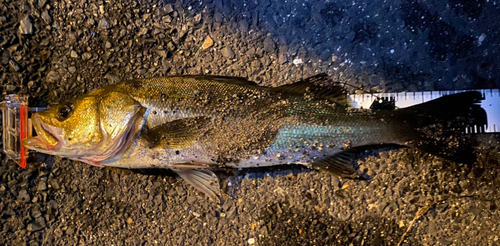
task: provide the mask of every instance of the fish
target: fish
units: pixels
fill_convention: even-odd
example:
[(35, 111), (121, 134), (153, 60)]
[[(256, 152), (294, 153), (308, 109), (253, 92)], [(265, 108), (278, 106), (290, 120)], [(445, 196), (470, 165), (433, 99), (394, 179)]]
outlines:
[(353, 161), (360, 149), (390, 145), (415, 148), (450, 160), (462, 162), (474, 162), (475, 156), (464, 132), (465, 128), (485, 117), (479, 105), (481, 94), (475, 91), (449, 95), (424, 103), (407, 108), (390, 110), (364, 109), (354, 109), (344, 87), (335, 84), (328, 75), (320, 74), (298, 82), (277, 87), (264, 87), (243, 78), (223, 76), (191, 75), (127, 80), (106, 86), (74, 99), (33, 114), (32, 121), (36, 135), (22, 140), (23, 147), (42, 153), (64, 157), (99, 167), (113, 167), (129, 169), (170, 169), (197, 189), (215, 200), (221, 197), (219, 180), (214, 170), (232, 168), (250, 168), (289, 164), (297, 164), (342, 177), (351, 178), (363, 178), (363, 172), (357, 169)]

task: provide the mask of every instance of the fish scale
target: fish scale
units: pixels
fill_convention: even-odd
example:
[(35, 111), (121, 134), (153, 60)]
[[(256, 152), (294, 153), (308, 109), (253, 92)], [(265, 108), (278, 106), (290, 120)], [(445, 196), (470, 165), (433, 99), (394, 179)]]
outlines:
[[(175, 77), (171, 78), (138, 79), (131, 82), (118, 84), (117, 87), (121, 89), (150, 110), (146, 120), (149, 127), (153, 127), (175, 120), (200, 116), (213, 116), (214, 108), (218, 107), (218, 103), (217, 99), (234, 100), (234, 95), (249, 93), (249, 91), (259, 93), (260, 91), (254, 86), (241, 86), (221, 83), (207, 79)], [(208, 104), (201, 107), (194, 103), (199, 102), (195, 97), (202, 98), (206, 96), (214, 97)], [(135, 85), (140, 83), (140, 89)], [(183, 103), (183, 108), (178, 106)], [(156, 110), (157, 114), (153, 114)]]

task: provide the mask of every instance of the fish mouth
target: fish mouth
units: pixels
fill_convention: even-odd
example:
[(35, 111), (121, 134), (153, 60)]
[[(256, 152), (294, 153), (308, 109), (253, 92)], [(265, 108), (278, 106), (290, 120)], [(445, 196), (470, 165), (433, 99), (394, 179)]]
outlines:
[(60, 148), (62, 144), (62, 140), (60, 142), (61, 130), (55, 128), (44, 122), (43, 121), (38, 114), (34, 114), (32, 117), (33, 126), (37, 135), (37, 136), (27, 138), (22, 141), (22, 145), (26, 148), (32, 150), (43, 152), (56, 150)]

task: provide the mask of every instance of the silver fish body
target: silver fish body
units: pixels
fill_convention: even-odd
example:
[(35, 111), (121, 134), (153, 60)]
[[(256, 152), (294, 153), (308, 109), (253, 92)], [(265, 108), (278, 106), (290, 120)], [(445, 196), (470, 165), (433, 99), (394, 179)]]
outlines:
[[(102, 88), (69, 102), (36, 114), (34, 123), (38, 136), (24, 141), (24, 145), (28, 148), (85, 162), (94, 165), (133, 169), (156, 168), (167, 168), (172, 169), (194, 186), (212, 197), (220, 195), (217, 180), (211, 168), (243, 168), (290, 164), (300, 164), (339, 175), (350, 176), (357, 174), (348, 154), (358, 147), (385, 144), (395, 144), (420, 148), (451, 158), (463, 150), (449, 147), (446, 134), (453, 134), (459, 143), (463, 138), (459, 133), (465, 122), (470, 121), (470, 110), (481, 97), (476, 93), (465, 93), (455, 96), (450, 96), (402, 110), (353, 110), (349, 108), (347, 97), (338, 87), (326, 87), (317, 85), (318, 80), (324, 80), (326, 76), (315, 77), (295, 84), (274, 88), (262, 87), (240, 78), (213, 76), (182, 76), (173, 77), (129, 80)], [(450, 127), (451, 131), (444, 131), (443, 124)], [(441, 111), (437, 104), (443, 104)]]

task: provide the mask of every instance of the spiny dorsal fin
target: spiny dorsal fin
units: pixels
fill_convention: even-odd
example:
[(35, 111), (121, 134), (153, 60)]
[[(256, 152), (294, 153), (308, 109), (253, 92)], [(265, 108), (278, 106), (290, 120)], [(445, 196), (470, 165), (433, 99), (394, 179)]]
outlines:
[(353, 104), (352, 100), (348, 96), (343, 87), (334, 84), (330, 77), (326, 74), (319, 74), (314, 76), (300, 81), (295, 83), (272, 88), (272, 90), (285, 92), (297, 95), (312, 95), (314, 98), (326, 100), (339, 105), (348, 106), (352, 106)]
[(208, 75), (186, 75), (181, 77), (188, 78), (203, 79), (212, 80), (224, 83), (239, 85), (254, 86), (259, 86), (254, 82), (250, 81), (245, 78), (232, 76), (228, 76)]
[(160, 147), (168, 149), (177, 148), (184, 148), (189, 146), (194, 143), (194, 142), (202, 132), (207, 123), (211, 120), (206, 117), (194, 117), (183, 119), (175, 120), (153, 128), (146, 130), (143, 134), (143, 136), (147, 141), (150, 145), (151, 148)]

